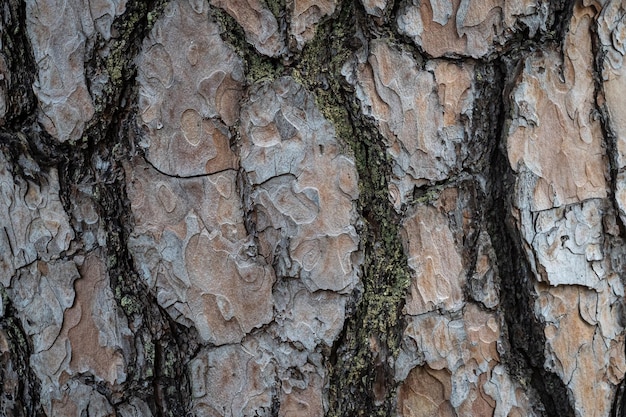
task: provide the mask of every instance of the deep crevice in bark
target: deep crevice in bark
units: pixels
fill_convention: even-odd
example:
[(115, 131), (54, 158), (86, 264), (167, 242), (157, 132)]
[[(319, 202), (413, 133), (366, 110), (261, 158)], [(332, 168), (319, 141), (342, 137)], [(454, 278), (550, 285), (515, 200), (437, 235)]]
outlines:
[(361, 44), (359, 26), (366, 14), (356, 2), (345, 2), (338, 6), (335, 16), (318, 26), (316, 37), (304, 49), (296, 68), (306, 87), (315, 93), (318, 104), (325, 117), (333, 122), (338, 136), (352, 149), (359, 175), (360, 194), (358, 208), (364, 222), (360, 231), (361, 247), (364, 258), (361, 280), (363, 287), (354, 293), (355, 301), (354, 311), (347, 319), (342, 332), (334, 344), (330, 358), (330, 401), (328, 415), (335, 416), (351, 415), (356, 416), (395, 415), (397, 405), (393, 365), (399, 349), (401, 337), (405, 324), (401, 312), (404, 305), (405, 292), (410, 280), (407, 261), (400, 239), (399, 218), (388, 198), (387, 181), (391, 174), (391, 163), (381, 136), (371, 123), (362, 116), (354, 91), (341, 74), (342, 65)]
[(245, 32), (238, 22), (224, 10), (211, 5), (210, 16), (216, 20), (221, 29), (220, 35), (224, 41), (228, 43), (241, 58), (245, 68), (244, 72), (247, 80), (247, 87), (251, 86), (256, 82), (275, 79), (288, 72), (292, 57), (288, 53), (286, 58), (275, 58), (264, 55), (258, 52), (253, 45), (246, 41)]
[(27, 31), (26, 18), (26, 3), (21, 0), (9, 0), (4, 2), (0, 10), (3, 28), (1, 35), (2, 54), (6, 57), (6, 62), (10, 75), (10, 79), (0, 79), (0, 86), (4, 87), (8, 93), (6, 111), (4, 123), (8, 126), (22, 126), (35, 110), (36, 101), (32, 86), (36, 76), (35, 71), (37, 67)]
[[(358, 4), (339, 4), (334, 14), (320, 22), (315, 38), (306, 45), (303, 50), (282, 61), (261, 55), (247, 42), (242, 29), (236, 21), (223, 10), (213, 8), (212, 13), (223, 28), (222, 36), (244, 60), (249, 85), (261, 81), (270, 81), (283, 75), (291, 75), (315, 95), (318, 106), (326, 118), (333, 122), (338, 137), (355, 152), (361, 187), (359, 210), (368, 225), (360, 231), (362, 247), (366, 259), (361, 279), (365, 288), (356, 288), (346, 308), (347, 319), (343, 329), (332, 347), (328, 358), (330, 371), (330, 394), (329, 415), (393, 415), (396, 407), (392, 363), (397, 351), (404, 323), (399, 319), (404, 299), (404, 290), (408, 282), (406, 259), (400, 243), (397, 224), (398, 218), (387, 198), (386, 179), (390, 173), (389, 162), (380, 136), (371, 134), (371, 126), (365, 126), (360, 119), (358, 108), (348, 109), (341, 103), (349, 103), (356, 107), (356, 98), (341, 74), (341, 66), (356, 47), (362, 47), (357, 35), (355, 8)], [(254, 231), (254, 224), (246, 217), (246, 227), (249, 233)], [(380, 344), (380, 351), (373, 352), (372, 344)], [(389, 265), (380, 264), (381, 258), (389, 258)], [(245, 200), (244, 207), (250, 207)]]
[(512, 201), (515, 191), (515, 178), (506, 155), (504, 126), (508, 111), (508, 92), (515, 81), (517, 70), (513, 69), (524, 56), (494, 64), (494, 79), (492, 85), (486, 85), (485, 95), (493, 101), (481, 113), (492, 114), (491, 135), (495, 143), (488, 172), (489, 184), (488, 227), (497, 257), (500, 279), (500, 305), (505, 319), (508, 348), (504, 358), (510, 373), (523, 384), (531, 386), (539, 397), (542, 408), (534, 411), (546, 416), (574, 416), (574, 411), (569, 400), (566, 386), (557, 375), (544, 369), (545, 358), (544, 353), (545, 345), (544, 324), (535, 316), (534, 307), (536, 293), (533, 284), (534, 278), (521, 243), (521, 238), (511, 215)]
[[(616, 195), (619, 171), (620, 171), (618, 159), (619, 155), (618, 146), (618, 136), (611, 126), (609, 113), (604, 95), (603, 72), (603, 67), (605, 62), (606, 54), (602, 47), (598, 32), (597, 23), (595, 19), (592, 25), (592, 48), (594, 59), (594, 66), (593, 71), (595, 102), (597, 113), (595, 116), (599, 119), (603, 135), (603, 143), (606, 150), (609, 168), (609, 198), (615, 213), (619, 214), (620, 210), (617, 202)], [(616, 220), (621, 236), (626, 236), (626, 226), (623, 222), (621, 217), (617, 215)]]
[[(40, 147), (33, 147), (24, 132), (28, 132), (35, 123), (36, 100), (32, 87), (35, 77), (36, 66), (34, 56), (26, 30), (26, 3), (19, 0), (9, 0), (0, 7), (2, 55), (10, 77), (0, 80), (0, 86), (6, 93), (4, 124), (0, 126), (0, 150), (6, 157), (9, 163), (7, 168), (18, 178), (30, 178), (39, 184), (44, 180), (39, 161), (34, 161), (31, 156)], [(2, 299), (0, 303), (0, 341), (6, 343), (7, 350), (0, 353), (0, 412), (4, 415), (12, 415), (22, 417), (39, 417), (45, 415), (40, 402), (40, 381), (29, 364), (33, 350), (32, 340), (28, 337), (6, 292), (4, 287), (0, 285), (0, 292)], [(44, 152), (38, 152), (44, 165), (49, 166), (54, 163), (53, 158)]]
[[(16, 313), (3, 288), (1, 292), (2, 315), (0, 319), (0, 342), (7, 342), (8, 351), (2, 352), (0, 349), (0, 413), (17, 417), (41, 417), (45, 416), (39, 400), (40, 396), (40, 382), (30, 366), (30, 358), (32, 351), (32, 342), (28, 337), (21, 324), (20, 320), (16, 317)], [(16, 375), (18, 379), (14, 380)]]
[[(558, 375), (544, 368), (545, 357), (544, 352), (546, 341), (544, 333), (544, 323), (537, 318), (534, 311), (536, 292), (533, 285), (534, 277), (522, 246), (522, 239), (512, 217), (512, 201), (515, 191), (515, 176), (508, 162), (505, 138), (505, 120), (509, 113), (509, 94), (522, 69), (525, 57), (539, 48), (539, 44), (559, 44), (562, 48), (575, 3), (562, 1), (550, 4), (548, 31), (540, 35), (538, 39), (520, 38), (515, 46), (493, 61), (493, 81), (483, 85), (485, 97), (490, 97), (487, 102), (478, 103), (474, 114), (490, 114), (491, 118), (481, 135), (489, 135), (493, 144), (490, 162), (485, 170), (488, 180), (488, 195), (487, 226), (496, 251), (500, 280), (500, 308), (504, 315), (508, 348), (504, 358), (511, 375), (532, 389), (529, 394), (538, 397), (536, 412), (548, 416), (574, 416), (574, 411), (569, 399), (567, 387)], [(480, 127), (480, 122), (474, 121), (474, 127)]]
[[(341, 73), (342, 65), (354, 51), (362, 47), (359, 27), (368, 27), (365, 13), (357, 2), (345, 2), (339, 5), (334, 14), (320, 22), (315, 37), (302, 50), (284, 61), (263, 56), (247, 43), (242, 29), (236, 21), (224, 11), (214, 8), (212, 13), (223, 28), (222, 35), (244, 60), (249, 84), (264, 80), (271, 80), (283, 75), (291, 75), (315, 95), (318, 106), (325, 117), (334, 124), (337, 135), (355, 154), (361, 193), (357, 207), (364, 221), (359, 231), (365, 261), (361, 278), (364, 288), (356, 288), (346, 309), (347, 319), (341, 332), (330, 351), (329, 360), (330, 376), (330, 401), (328, 415), (393, 415), (396, 410), (396, 384), (393, 378), (393, 362), (397, 354), (405, 325), (401, 312), (409, 279), (408, 266), (399, 235), (399, 218), (388, 199), (387, 192), (387, 180), (391, 174), (390, 161), (381, 137), (369, 122), (361, 115), (353, 89), (347, 83)], [(254, 224), (247, 224), (248, 232), (253, 232)]]
[(133, 334), (131, 357), (125, 358), (128, 364), (127, 380), (118, 386), (101, 387), (97, 390), (105, 395), (116, 409), (134, 397), (144, 400), (155, 416), (184, 416), (189, 410), (191, 396), (187, 365), (192, 353), (196, 351), (195, 341), (197, 337), (192, 330), (174, 322), (158, 304), (156, 298), (138, 275), (127, 247), (128, 238), (132, 230), (132, 216), (128, 198), (126, 194), (125, 177), (121, 163), (132, 147), (135, 122), (129, 114), (135, 104), (137, 93), (134, 81), (136, 71), (134, 60), (150, 27), (148, 15), (160, 13), (166, 2), (156, 1), (149, 4), (137, 3), (127, 7), (126, 13), (118, 18), (113, 24), (120, 34), (113, 44), (108, 58), (100, 57), (95, 50), (86, 72), (108, 71), (110, 78), (102, 96), (96, 99), (96, 114), (87, 128), (80, 143), (61, 145), (62, 154), (66, 156), (59, 166), (62, 198), (68, 215), (73, 216), (71, 202), (78, 193), (91, 200), (99, 210), (100, 226), (106, 233), (105, 258), (112, 291), (119, 307), (129, 319), (129, 325)]

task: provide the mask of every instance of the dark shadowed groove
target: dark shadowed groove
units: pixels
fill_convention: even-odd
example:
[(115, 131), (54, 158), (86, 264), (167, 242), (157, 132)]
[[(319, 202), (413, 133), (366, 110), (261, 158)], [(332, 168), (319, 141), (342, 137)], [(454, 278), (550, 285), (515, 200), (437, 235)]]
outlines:
[(368, 32), (365, 13), (357, 2), (346, 1), (340, 4), (335, 14), (318, 26), (315, 38), (306, 45), (294, 67), (293, 76), (315, 94), (317, 103), (323, 115), (332, 122), (341, 141), (354, 156), (359, 178), (360, 195), (357, 205), (362, 220), (358, 226), (364, 262), (361, 275), (362, 287), (353, 293), (353, 302), (342, 332), (333, 346), (329, 360), (329, 416), (391, 416), (397, 413), (397, 384), (394, 379), (393, 365), (399, 351), (401, 336), (405, 326), (402, 311), (410, 278), (407, 261), (400, 238), (399, 216), (395, 212), (389, 200), (387, 182), (391, 172), (391, 162), (382, 138), (375, 126), (363, 116), (354, 91), (341, 74), (342, 65), (362, 46), (361, 36), (377, 36)]
[[(39, 400), (40, 396), (40, 383), (29, 364), (30, 357), (32, 352), (32, 342), (25, 333), (13, 307), (4, 290), (1, 286), (3, 314), (0, 318), (0, 332), (5, 333), (9, 351), (0, 353), (0, 413), (5, 413), (14, 417), (41, 417), (45, 416)], [(8, 376), (9, 365), (19, 378), (15, 381)], [(13, 393), (6, 392), (5, 388), (16, 385)], [(9, 408), (9, 403), (13, 403), (13, 407)]]
[[(29, 159), (31, 147), (26, 136), (22, 133), (35, 119), (36, 99), (32, 88), (36, 68), (33, 51), (27, 34), (25, 2), (21, 0), (7, 0), (0, 5), (0, 23), (3, 27), (1, 34), (2, 53), (9, 74), (0, 81), (6, 92), (6, 109), (3, 125), (0, 125), (0, 150), (8, 160), (7, 168), (17, 177), (29, 176), (35, 182), (46, 181), (40, 174), (40, 164)], [(4, 287), (0, 284), (1, 307), (0, 330), (6, 340), (8, 351), (0, 353), (0, 413), (17, 417), (40, 417), (45, 415), (40, 403), (40, 382), (30, 365), (30, 358), (33, 350), (32, 341), (25, 332), (14, 308), (6, 293)], [(19, 376), (17, 382), (7, 374), (11, 370)], [(27, 166), (23, 168), (18, 161)], [(7, 392), (12, 386), (13, 392)]]
[[(603, 144), (606, 151), (609, 164), (609, 199), (616, 214), (620, 212), (615, 194), (616, 194), (619, 170), (618, 152), (618, 136), (611, 126), (610, 117), (604, 93), (603, 73), (603, 69), (606, 53), (602, 47), (598, 32), (597, 24), (597, 20), (594, 20), (592, 26), (592, 51), (594, 58), (594, 65), (593, 72), (596, 113), (595, 115), (599, 120), (603, 135)], [(617, 225), (619, 226), (620, 236), (626, 237), (626, 227), (619, 216), (616, 216)], [(622, 275), (623, 280), (626, 278)]]
[[(513, 86), (526, 54), (524, 52), (492, 63), (491, 77), (485, 77), (485, 82), (477, 88), (484, 97), (475, 110), (474, 115), (490, 114), (491, 119), (486, 125), (491, 126), (492, 131), (487, 133), (492, 136), (493, 145), (490, 165), (486, 171), (489, 182), (487, 220), (488, 230), (493, 242), (500, 276), (500, 305), (506, 324), (507, 350), (503, 358), (511, 375), (523, 385), (529, 388), (528, 395), (536, 400), (535, 413), (546, 416), (573, 417), (574, 411), (569, 400), (566, 386), (557, 375), (544, 369), (545, 358), (544, 353), (545, 346), (544, 323), (536, 317), (534, 307), (536, 292), (534, 288), (534, 277), (521, 244), (522, 239), (511, 215), (512, 203), (515, 191), (515, 175), (510, 167), (506, 153), (505, 120), (508, 116), (510, 104), (508, 94)], [(482, 123), (475, 121), (474, 125), (478, 126)]]
[(286, 65), (289, 62), (284, 61), (280, 58), (273, 58), (259, 53), (246, 39), (245, 32), (239, 23), (223, 9), (211, 6), (211, 16), (216, 20), (220, 27), (220, 34), (222, 39), (230, 45), (237, 54), (241, 57), (245, 70), (246, 79), (249, 87), (257, 82), (268, 81), (272, 81), (284, 74), (287, 70)]
[(26, 15), (26, 3), (22, 0), (4, 0), (0, 6), (0, 16), (3, 28), (1, 35), (2, 54), (5, 58), (10, 77), (0, 80), (0, 85), (4, 86), (7, 92), (7, 106), (4, 124), (10, 126), (22, 126), (33, 113), (36, 107), (36, 101), (32, 86), (36, 76), (35, 72), (37, 67), (31, 45), (27, 34)]
[(158, 304), (155, 296), (136, 272), (127, 243), (133, 224), (131, 208), (126, 192), (125, 175), (122, 165), (131, 151), (137, 125), (132, 115), (137, 101), (136, 70), (135, 59), (149, 30), (168, 2), (164, 0), (153, 1), (128, 3), (124, 14), (116, 18), (113, 24), (114, 32), (119, 34), (113, 41), (108, 55), (100, 56), (96, 49), (87, 52), (92, 54), (86, 63), (86, 73), (107, 73), (110, 79), (100, 96), (94, 98), (96, 113), (80, 141), (63, 145), (62, 149), (67, 158), (59, 164), (62, 200), (68, 214), (72, 215), (71, 201), (80, 193), (96, 205), (102, 228), (106, 231), (105, 258), (112, 292), (119, 307), (127, 317), (133, 337), (131, 357), (127, 358), (127, 380), (118, 386), (95, 386), (116, 409), (134, 397), (143, 399), (155, 416), (184, 416), (190, 411), (191, 396), (187, 364), (196, 347), (193, 331), (173, 321)]
[(522, 246), (522, 239), (511, 212), (515, 189), (515, 176), (509, 164), (506, 149), (505, 122), (510, 113), (511, 99), (509, 95), (529, 53), (551, 44), (562, 48), (573, 13), (574, 2), (558, 1), (550, 3), (548, 29), (534, 39), (516, 39), (516, 45), (492, 62), (494, 74), (493, 82), (483, 86), (486, 95), (493, 101), (480, 110), (480, 103), (474, 114), (486, 114), (493, 113), (491, 122), (494, 145), (488, 172), (489, 195), (488, 226), (496, 253), (500, 277), (500, 293), (501, 307), (506, 324), (505, 334), (507, 338), (508, 346), (504, 359), (511, 375), (523, 385), (529, 388), (528, 393), (536, 406), (535, 413), (546, 416), (573, 417), (575, 413), (569, 398), (567, 386), (556, 374), (545, 369), (545, 343), (544, 324), (535, 314), (534, 304), (537, 295), (534, 286), (535, 279)]
[[(37, 101), (33, 89), (33, 83), (37, 75), (37, 67), (29, 37), (27, 33), (26, 10), (26, 3), (21, 0), (7, 0), (0, 5), (0, 17), (3, 28), (0, 42), (8, 73), (0, 81), (0, 85), (6, 90), (6, 112), (3, 121), (0, 125), (0, 147), (9, 161), (9, 168), (13, 174), (22, 177), (28, 177), (38, 183), (41, 179), (38, 170), (43, 167), (48, 167), (56, 165), (62, 157), (56, 147), (56, 142), (47, 134), (41, 134), (41, 129), (37, 122)], [(33, 159), (37, 162), (31, 165), (25, 158)]]
[[(360, 197), (357, 204), (361, 219), (357, 227), (360, 237), (364, 263), (361, 276), (362, 287), (355, 288), (346, 311), (347, 319), (326, 360), (329, 371), (329, 416), (390, 416), (396, 413), (396, 384), (393, 377), (393, 363), (398, 352), (402, 332), (405, 326), (401, 312), (409, 279), (408, 265), (399, 236), (399, 218), (388, 199), (387, 180), (391, 172), (391, 164), (381, 137), (376, 128), (363, 118), (353, 90), (341, 73), (342, 66), (362, 44), (357, 34), (358, 29), (368, 27), (364, 14), (357, 2), (346, 1), (340, 4), (333, 15), (322, 20), (317, 28), (316, 35), (303, 49), (284, 61), (263, 56), (247, 43), (241, 26), (223, 10), (213, 8), (212, 14), (222, 27), (222, 36), (244, 60), (248, 84), (272, 80), (283, 75), (290, 75), (315, 95), (317, 105), (324, 117), (334, 124), (335, 131), (346, 151), (354, 155), (359, 178)], [(248, 233), (253, 232), (254, 224), (246, 222)]]
[(514, 180), (505, 155), (496, 150), (493, 160), (493, 179), (501, 178), (492, 187), (492, 200), (490, 231), (497, 257), (500, 276), (500, 294), (501, 306), (507, 327), (508, 347), (504, 359), (511, 375), (524, 385), (532, 387), (538, 395), (544, 410), (535, 410), (546, 416), (574, 417), (574, 411), (569, 401), (566, 386), (557, 375), (544, 369), (545, 358), (544, 353), (545, 345), (544, 324), (535, 316), (534, 307), (536, 294), (533, 285), (534, 278), (527, 261), (526, 254), (521, 247), (519, 234), (510, 216), (510, 197), (509, 190), (513, 189)]

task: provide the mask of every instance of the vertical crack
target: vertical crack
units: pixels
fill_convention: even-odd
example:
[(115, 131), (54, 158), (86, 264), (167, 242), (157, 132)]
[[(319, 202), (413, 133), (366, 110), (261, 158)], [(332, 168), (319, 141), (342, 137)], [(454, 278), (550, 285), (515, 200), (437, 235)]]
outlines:
[[(609, 194), (609, 198), (616, 213), (621, 213), (617, 202), (616, 193), (619, 173), (620, 169), (618, 159), (619, 155), (618, 144), (618, 136), (611, 126), (609, 112), (605, 98), (603, 78), (603, 70), (606, 57), (606, 51), (602, 48), (602, 44), (598, 30), (598, 22), (595, 18), (592, 25), (592, 53), (594, 57), (594, 66), (593, 71), (595, 102), (597, 112), (594, 116), (599, 119), (603, 134), (603, 142), (607, 154), (609, 165), (609, 181), (610, 185)], [(616, 216), (616, 220), (620, 231), (620, 236), (626, 236), (626, 228), (620, 216)]]
[(387, 181), (391, 174), (391, 161), (378, 130), (363, 118), (354, 91), (341, 74), (342, 66), (362, 44), (358, 27), (364, 26), (365, 13), (356, 2), (343, 2), (332, 17), (318, 26), (316, 37), (304, 47), (301, 58), (295, 65), (294, 76), (316, 95), (318, 106), (325, 117), (333, 123), (337, 134), (353, 153), (359, 177), (360, 194), (357, 207), (362, 219), (359, 232), (364, 260), (361, 277), (362, 287), (355, 291), (344, 328), (334, 345), (329, 360), (329, 416), (388, 416), (397, 413), (397, 384), (394, 379), (394, 363), (399, 351), (402, 333), (406, 324), (403, 319), (402, 310), (410, 277), (407, 260), (400, 237), (400, 220), (389, 200)]
[(574, 411), (569, 401), (566, 386), (557, 375), (544, 369), (546, 339), (544, 333), (544, 323), (535, 316), (534, 307), (536, 294), (533, 283), (534, 278), (521, 243), (521, 237), (511, 215), (512, 201), (515, 191), (515, 176), (509, 164), (506, 153), (505, 120), (509, 111), (508, 95), (519, 71), (519, 64), (524, 58), (524, 54), (514, 57), (505, 57), (501, 61), (493, 63), (493, 76), (484, 77), (485, 81), (481, 87), (486, 97), (490, 97), (492, 102), (482, 112), (479, 105), (475, 114), (491, 114), (493, 119), (487, 124), (492, 126), (492, 131), (487, 133), (492, 137), (493, 144), (490, 167), (487, 169), (489, 181), (489, 192), (488, 229), (492, 238), (500, 274), (500, 293), (501, 307), (507, 327), (505, 334), (508, 340), (508, 348), (504, 358), (510, 373), (523, 385), (531, 388), (529, 394), (539, 398), (537, 413), (548, 416), (574, 416)]
[[(7, 93), (6, 112), (4, 116), (4, 124), (13, 127), (31, 123), (35, 119), (36, 101), (32, 86), (36, 76), (35, 71), (37, 67), (29, 38), (27, 34), (26, 15), (26, 3), (21, 0), (8, 0), (3, 2), (0, 12), (1, 23), (3, 27), (0, 31), (1, 39), (0, 46), (2, 44), (0, 60), (4, 57), (10, 77), (0, 79), (0, 85)], [(2, 66), (0, 61), (0, 71)]]
[(106, 57), (101, 57), (96, 50), (86, 66), (87, 74), (105, 72), (110, 76), (101, 96), (95, 98), (96, 113), (79, 144), (64, 144), (63, 151), (67, 158), (59, 164), (61, 191), (67, 212), (72, 215), (72, 202), (78, 193), (91, 200), (97, 208), (101, 228), (105, 234), (104, 252), (113, 295), (118, 306), (128, 318), (129, 326), (133, 336), (129, 357), (125, 358), (127, 365), (127, 378), (124, 383), (107, 388), (108, 396), (116, 409), (134, 397), (142, 399), (156, 416), (181, 416), (190, 411), (191, 397), (187, 364), (196, 348), (193, 341), (197, 339), (192, 330), (174, 322), (158, 304), (156, 298), (136, 271), (127, 244), (133, 225), (130, 203), (126, 192), (125, 175), (122, 163), (131, 152), (136, 126), (132, 113), (137, 97), (135, 58), (139, 52), (144, 38), (150, 30), (150, 26), (162, 11), (167, 1), (128, 4), (125, 13), (117, 18), (113, 25), (119, 34)]
[(17, 417), (41, 417), (45, 415), (40, 403), (40, 383), (30, 366), (30, 359), (32, 351), (32, 341), (28, 338), (4, 289), (0, 286), (1, 299), (0, 304), (0, 364), (0, 414)]
[[(0, 90), (4, 90), (6, 102), (5, 112), (0, 123), (0, 150), (9, 161), (8, 168), (16, 177), (29, 177), (39, 181), (40, 163), (33, 161), (31, 154), (40, 148), (32, 145), (24, 133), (36, 126), (36, 101), (32, 86), (36, 76), (36, 66), (33, 52), (26, 30), (26, 3), (20, 0), (9, 0), (4, 2), (0, 8), (0, 45), (2, 45), (0, 56), (0, 70), (6, 70), (0, 82)], [(39, 417), (45, 415), (40, 402), (41, 383), (32, 368), (30, 363), (33, 346), (4, 287), (0, 286), (0, 414), (23, 417)], [(57, 153), (52, 151), (40, 157), (44, 165), (53, 164)]]

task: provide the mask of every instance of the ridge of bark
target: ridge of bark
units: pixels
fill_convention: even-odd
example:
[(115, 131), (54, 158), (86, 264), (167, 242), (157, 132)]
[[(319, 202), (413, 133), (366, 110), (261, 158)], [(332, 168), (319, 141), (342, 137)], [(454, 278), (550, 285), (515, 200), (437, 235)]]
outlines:
[[(597, 114), (603, 134), (603, 141), (607, 151), (609, 167), (609, 195), (610, 205), (615, 215), (613, 216), (619, 229), (619, 236), (626, 236), (626, 226), (619, 215), (619, 208), (616, 196), (619, 170), (618, 155), (618, 135), (611, 126), (609, 113), (605, 97), (603, 78), (603, 65), (605, 60), (606, 54), (602, 47), (598, 29), (597, 14), (591, 26), (592, 32), (592, 51), (594, 58), (594, 65), (593, 72), (595, 103)], [(626, 378), (623, 378), (617, 387), (610, 414), (611, 417), (622, 417), (626, 416)], [(621, 273), (622, 282), (625, 282), (626, 277)], [(622, 239), (617, 238), (621, 241), (618, 244), (624, 245)]]

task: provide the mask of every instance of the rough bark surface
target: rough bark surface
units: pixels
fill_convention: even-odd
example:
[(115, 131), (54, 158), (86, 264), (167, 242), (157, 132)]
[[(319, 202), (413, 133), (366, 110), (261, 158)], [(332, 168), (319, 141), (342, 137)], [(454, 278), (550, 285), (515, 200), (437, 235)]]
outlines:
[(0, 415), (12, 416), (494, 416), (626, 416), (624, 305), (626, 193), (626, 11), (623, 1), (463, 0), (153, 0), (7, 0), (0, 8)]

